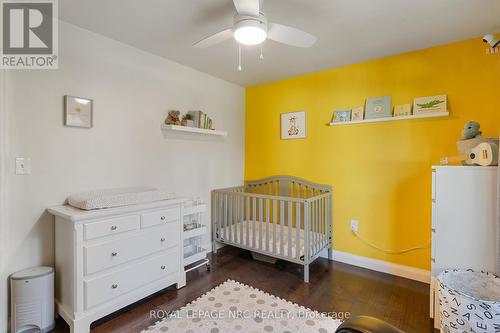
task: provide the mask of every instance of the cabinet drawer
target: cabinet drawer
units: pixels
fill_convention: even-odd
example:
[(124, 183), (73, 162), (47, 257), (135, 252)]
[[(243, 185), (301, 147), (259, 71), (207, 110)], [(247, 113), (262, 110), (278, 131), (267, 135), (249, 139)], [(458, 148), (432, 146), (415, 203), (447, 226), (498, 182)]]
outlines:
[(179, 244), (179, 227), (178, 223), (169, 223), (164, 226), (143, 232), (137, 233), (132, 236), (94, 245), (84, 246), (84, 251), (85, 273), (87, 275), (148, 255)]
[(136, 264), (128, 266), (112, 273), (90, 280), (84, 281), (85, 301), (85, 308), (87, 309), (100, 304), (144, 286), (149, 283), (175, 273), (179, 271), (180, 261), (180, 251), (179, 246), (166, 251), (160, 255)]
[(84, 234), (85, 240), (89, 240), (97, 238), (116, 234), (128, 231), (135, 230), (139, 229), (140, 217), (139, 215), (131, 215), (133, 216), (128, 216), (106, 220), (90, 223), (84, 225)]
[(142, 214), (142, 223), (141, 221), (142, 228), (146, 228), (152, 226), (174, 221), (180, 219), (180, 208), (172, 208), (170, 209), (161, 210), (145, 213)]

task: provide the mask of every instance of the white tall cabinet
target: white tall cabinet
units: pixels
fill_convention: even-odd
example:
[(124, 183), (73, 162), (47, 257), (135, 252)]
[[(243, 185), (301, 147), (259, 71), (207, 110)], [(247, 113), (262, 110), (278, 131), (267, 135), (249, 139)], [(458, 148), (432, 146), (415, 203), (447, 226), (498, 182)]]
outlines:
[(442, 271), (449, 268), (469, 268), (477, 270), (495, 271), (495, 260), (497, 248), (496, 240), (497, 216), (497, 167), (449, 166), (434, 166), (432, 170), (432, 243), (431, 266), (432, 276), (430, 298), (430, 316), (434, 318), (435, 327), (439, 329), (439, 304), (437, 294), (436, 276)]

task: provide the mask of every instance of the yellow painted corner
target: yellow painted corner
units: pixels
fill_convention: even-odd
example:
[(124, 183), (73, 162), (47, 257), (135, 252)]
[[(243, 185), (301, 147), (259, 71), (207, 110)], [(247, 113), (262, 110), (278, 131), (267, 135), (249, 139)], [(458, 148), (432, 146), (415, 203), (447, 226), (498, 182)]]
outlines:
[[(465, 122), (472, 119), (480, 122), (484, 136), (498, 136), (500, 128), (500, 55), (486, 55), (484, 43), (479, 38), (357, 64), (253, 87), (246, 89), (246, 123), (245, 178), (251, 179), (280, 174), (297, 176), (316, 182), (333, 185), (334, 249), (404, 265), (425, 269), (430, 269), (430, 249), (395, 255), (386, 254), (366, 246), (351, 234), (349, 223), (352, 218), (360, 222), (360, 235), (385, 248), (398, 249), (427, 244), (430, 238), (431, 212), (431, 166), (438, 163), (440, 157), (456, 154), (455, 145)], [(413, 97), (448, 94), (449, 118), (412, 120), (328, 127), (333, 110), (350, 109), (364, 105), (366, 98), (391, 95), (393, 104), (413, 103)], [(280, 113), (301, 110), (307, 111), (307, 139), (280, 140)]]

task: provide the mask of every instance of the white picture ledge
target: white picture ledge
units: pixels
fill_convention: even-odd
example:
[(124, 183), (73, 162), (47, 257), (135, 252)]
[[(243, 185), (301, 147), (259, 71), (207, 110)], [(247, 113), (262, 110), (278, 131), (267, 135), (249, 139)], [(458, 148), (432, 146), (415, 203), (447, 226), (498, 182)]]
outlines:
[(206, 129), (194, 127), (181, 126), (177, 125), (167, 125), (163, 124), (161, 127), (162, 130), (167, 130), (172, 131), (183, 132), (199, 134), (207, 135), (220, 136), (226, 136), (228, 135), (227, 131), (217, 130)]
[(427, 118), (448, 117), (450, 112), (446, 111), (447, 112), (439, 112), (423, 114), (411, 115), (406, 116), (390, 117), (370, 119), (357, 120), (353, 121), (341, 122), (332, 122), (328, 125), (332, 126), (349, 125), (367, 123), (379, 122), (396, 121), (402, 120), (423, 119)]

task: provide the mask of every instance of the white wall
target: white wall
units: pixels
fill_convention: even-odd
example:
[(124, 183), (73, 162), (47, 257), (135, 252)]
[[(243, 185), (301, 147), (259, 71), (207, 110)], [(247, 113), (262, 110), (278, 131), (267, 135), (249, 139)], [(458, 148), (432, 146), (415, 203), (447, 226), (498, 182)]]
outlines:
[[(244, 89), (238, 86), (65, 23), (60, 23), (59, 70), (10, 71), (7, 76), (7, 108), (9, 116), (9, 164), (12, 168), (9, 173), (8, 273), (39, 264), (53, 265), (54, 241), (53, 218), (44, 211), (49, 206), (61, 204), (70, 193), (92, 189), (141, 185), (154, 185), (171, 190), (182, 196), (199, 196), (209, 202), (211, 189), (242, 184), (244, 167)], [(212, 117), (217, 128), (225, 129), (230, 133), (226, 139), (203, 138), (191, 135), (179, 137), (167, 135), (160, 130), (160, 125), (164, 120), (169, 109), (188, 110), (203, 110)], [(94, 99), (94, 129), (80, 129), (63, 126), (63, 97), (66, 94)], [(32, 175), (16, 176), (12, 167), (16, 156), (31, 157)]]
[(8, 155), (8, 121), (6, 109), (5, 90), (5, 70), (0, 70), (0, 281), (2, 281), (0, 284), (0, 332), (4, 332), (6, 329), (7, 313), (7, 290), (7, 253), (8, 249), (7, 242), (7, 213), (8, 205), (7, 196), (8, 171), (7, 173)]

